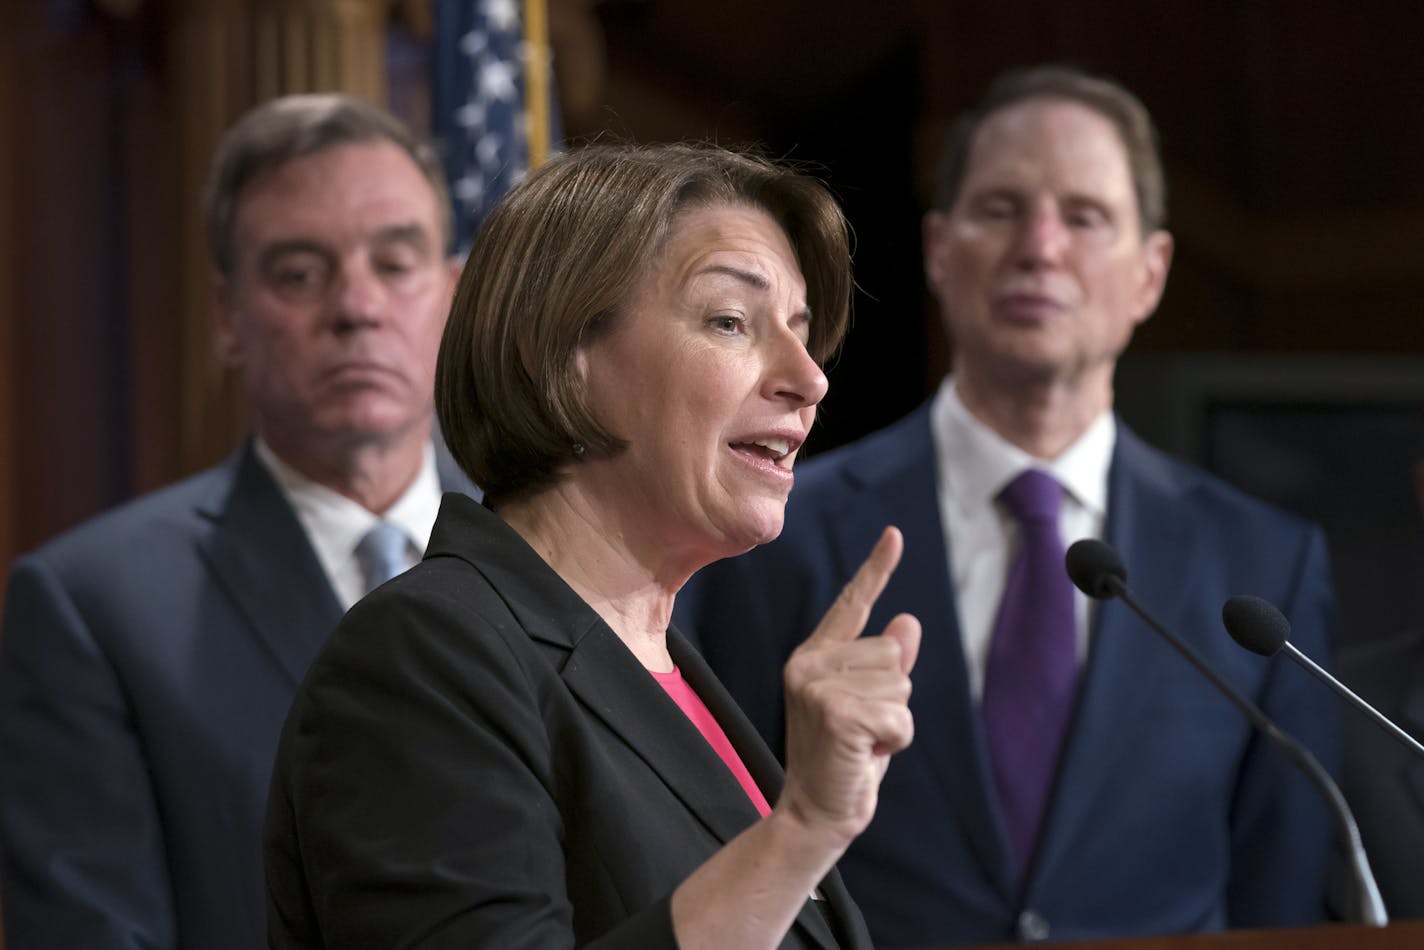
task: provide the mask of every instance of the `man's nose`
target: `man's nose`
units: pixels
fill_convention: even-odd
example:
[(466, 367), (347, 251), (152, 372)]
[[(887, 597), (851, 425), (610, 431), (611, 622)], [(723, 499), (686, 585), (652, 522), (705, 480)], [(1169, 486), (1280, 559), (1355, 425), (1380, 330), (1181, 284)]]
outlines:
[(1056, 264), (1060, 261), (1069, 241), (1069, 231), (1066, 223), (1056, 206), (1045, 204), (1036, 207), (1025, 217), (1019, 238), (1019, 257), (1021, 265), (1031, 267)]
[(339, 326), (346, 327), (372, 324), (378, 322), (383, 312), (385, 293), (383, 284), (369, 266), (352, 262), (343, 267), (335, 300), (335, 315)]

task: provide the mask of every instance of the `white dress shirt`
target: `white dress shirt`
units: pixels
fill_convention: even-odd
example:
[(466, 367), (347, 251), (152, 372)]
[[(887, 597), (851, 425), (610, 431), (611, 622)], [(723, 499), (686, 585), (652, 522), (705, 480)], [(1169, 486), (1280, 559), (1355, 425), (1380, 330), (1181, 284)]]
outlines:
[(406, 490), (383, 516), (378, 516), (351, 499), (311, 480), (282, 461), (260, 437), (254, 442), (257, 455), (273, 476), (283, 494), (293, 507), (343, 608), (348, 609), (366, 593), (361, 567), (355, 555), (355, 548), (367, 531), (382, 517), (402, 528), (409, 537), (407, 568), (419, 560), (428, 544), (442, 494), (432, 444), (427, 443), (419, 472)]
[[(972, 694), (977, 701), (981, 696), (990, 640), (1012, 557), (1016, 551), (1018, 527), (1014, 517), (995, 499), (1007, 484), (1029, 467), (1052, 474), (1066, 490), (1059, 523), (1065, 547), (1080, 538), (1101, 538), (1106, 516), (1109, 469), (1116, 436), (1115, 418), (1111, 412), (1102, 413), (1075, 442), (1056, 459), (1042, 460), (1027, 454), (975, 419), (960, 400), (952, 378), (946, 378), (933, 400), (930, 420), (935, 451), (938, 500), (945, 541), (950, 554), (952, 584)], [(1078, 663), (1086, 656), (1091, 602), (1079, 591), (1075, 597)]]

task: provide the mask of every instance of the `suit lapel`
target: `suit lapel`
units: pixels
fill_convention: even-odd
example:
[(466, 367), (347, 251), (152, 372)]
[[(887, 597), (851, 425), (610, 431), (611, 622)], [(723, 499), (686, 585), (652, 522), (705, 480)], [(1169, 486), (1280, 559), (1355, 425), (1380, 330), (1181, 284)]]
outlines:
[(295, 686), (300, 681), (324, 641), (342, 615), (342, 609), (295, 515), (249, 444), (227, 464), (233, 478), (199, 508), (199, 516), (211, 522), (211, 531), (197, 542), (201, 553), (223, 590)]
[[(249, 443), (225, 465), (230, 475), (198, 508), (198, 515), (212, 525), (210, 533), (199, 541), (200, 552), (239, 612), (294, 685), (298, 683), (344, 612), (298, 518)], [(480, 494), (437, 441), (437, 471), (443, 490), (467, 493), (478, 499)]]
[[(1089, 813), (1104, 792), (1102, 787), (1122, 774), (1121, 762), (1131, 759), (1135, 748), (1123, 739), (1159, 690), (1161, 677), (1174, 674), (1180, 657), (1120, 601), (1101, 601), (1076, 712), (1047, 823), (1038, 867), (1046, 872), (1054, 861), (1066, 856), (1074, 830), (1092, 824)], [(1142, 603), (1169, 629), (1178, 628), (1187, 587), (1182, 574), (1195, 557), (1191, 513), (1170, 471), (1120, 422), (1111, 472), (1106, 537), (1129, 567), (1128, 585)]]
[[(870, 621), (867, 633), (878, 634), (891, 617), (904, 611), (924, 621), (924, 635), (913, 675), (912, 713), (918, 728), (909, 754), (926, 759), (946, 792), (945, 817), (960, 823), (985, 876), (1008, 896), (1013, 890), (1005, 833), (1002, 829), (977, 710), (972, 700), (951, 580), (952, 572), (939, 512), (935, 459), (927, 405), (888, 432), (896, 436), (858, 456), (847, 472), (856, 489), (855, 501), (834, 525), (846, 577), (862, 561), (886, 524), (899, 526), (905, 538), (905, 552)], [(896, 433), (900, 426), (913, 427), (909, 433)]]

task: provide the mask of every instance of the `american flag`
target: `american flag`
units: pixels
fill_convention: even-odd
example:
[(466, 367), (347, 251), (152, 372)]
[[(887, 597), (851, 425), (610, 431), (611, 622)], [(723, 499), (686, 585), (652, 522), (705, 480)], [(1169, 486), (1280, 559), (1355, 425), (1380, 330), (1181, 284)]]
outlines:
[(503, 194), (522, 179), (528, 169), (541, 163), (560, 140), (547, 39), (547, 0), (436, 0), (432, 130), (443, 155), (455, 209), (455, 246), (458, 253), (466, 253), (482, 221)]

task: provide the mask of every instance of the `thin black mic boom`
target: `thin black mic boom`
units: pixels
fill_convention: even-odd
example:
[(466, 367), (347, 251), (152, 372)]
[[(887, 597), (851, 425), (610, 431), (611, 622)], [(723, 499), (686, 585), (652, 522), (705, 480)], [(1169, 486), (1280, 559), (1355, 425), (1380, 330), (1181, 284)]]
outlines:
[(1274, 743), (1311, 781), (1327, 801), (1347, 850), (1353, 872), (1359, 922), (1374, 926), (1386, 926), (1388, 918), (1364, 850), (1356, 822), (1340, 789), (1314, 756), (1298, 742), (1279, 728), (1264, 712), (1223, 679), (1184, 641), (1154, 617), (1136, 598), (1126, 584), (1126, 571), (1119, 556), (1110, 546), (1094, 539), (1083, 539), (1072, 544), (1065, 554), (1066, 569), (1075, 586), (1094, 599), (1118, 598), (1170, 644), (1243, 713), (1254, 727)]
[(1222, 609), (1223, 623), (1234, 640), (1246, 649), (1263, 656), (1270, 657), (1281, 651), (1319, 679), (1417, 755), (1424, 757), (1424, 745), (1371, 705), (1288, 641), (1290, 622), (1273, 604), (1261, 598), (1247, 595), (1236, 595), (1226, 601)]

